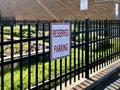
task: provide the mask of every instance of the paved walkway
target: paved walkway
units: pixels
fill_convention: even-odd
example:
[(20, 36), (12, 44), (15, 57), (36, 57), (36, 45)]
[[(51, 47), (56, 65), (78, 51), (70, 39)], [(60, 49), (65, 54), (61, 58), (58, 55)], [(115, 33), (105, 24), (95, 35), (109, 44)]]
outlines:
[[(120, 60), (117, 61), (111, 65), (106, 68), (103, 69), (95, 74), (89, 78), (90, 79), (85, 80), (77, 85), (72, 87), (70, 90), (115, 90), (120, 90)], [(69, 90), (69, 89), (66, 88), (66, 90)]]
[(120, 72), (116, 74), (109, 78), (105, 81), (98, 85), (98, 86), (93, 89), (96, 90), (120, 90), (120, 75), (119, 74)]

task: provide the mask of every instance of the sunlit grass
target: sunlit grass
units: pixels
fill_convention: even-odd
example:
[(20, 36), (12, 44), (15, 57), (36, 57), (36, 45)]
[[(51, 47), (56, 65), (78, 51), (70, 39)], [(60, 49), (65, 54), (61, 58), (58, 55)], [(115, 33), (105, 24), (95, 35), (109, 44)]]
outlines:
[[(73, 70), (74, 68), (74, 63), (75, 61), (75, 66), (76, 68), (78, 67), (82, 67), (81, 63), (82, 63), (82, 59), (83, 57), (84, 62), (83, 63), (85, 63), (85, 51), (83, 51), (84, 55), (83, 53), (84, 56), (82, 57), (82, 49), (80, 49), (80, 52), (79, 50), (78, 52), (78, 47), (74, 48), (72, 48), (71, 51), (71, 66)], [(43, 75), (43, 65), (44, 63), (45, 68), (44, 66), (45, 70), (44, 68), (44, 73), (45, 77), (44, 75), (45, 80), (48, 80), (49, 78), (49, 61), (44, 60), (46, 61), (43, 63), (43, 62), (39, 62), (38, 65), (38, 82), (41, 83), (43, 78), (42, 79)], [(99, 58), (101, 58), (102, 53), (106, 53), (103, 55), (106, 55), (107, 51), (114, 49), (117, 50), (119, 49), (118, 44), (117, 45), (115, 44), (111, 45), (113, 46), (108, 47), (104, 47), (104, 52), (101, 50), (97, 50), (100, 52), (94, 51), (92, 51), (92, 59), (94, 59), (94, 56), (96, 60), (97, 56)], [(11, 71), (9, 70), (4, 70), (4, 84), (5, 90), (7, 90), (11, 88)], [(28, 64), (23, 64), (22, 70), (23, 74), (23, 80), (22, 78), (23, 84), (23, 89), (27, 89), (28, 87)], [(14, 69), (14, 89), (16, 90), (20, 89), (20, 67), (18, 67)], [(31, 75), (31, 86), (34, 86), (35, 85), (36, 75), (35, 77), (36, 73), (36, 64), (35, 62), (31, 62), (31, 67), (30, 65), (31, 72), (30, 77)], [(54, 78), (55, 76), (55, 61), (51, 61), (51, 78)], [(60, 59), (58, 59), (57, 61), (56, 59), (57, 67), (56, 65), (57, 76), (60, 75)], [(62, 61), (62, 73), (66, 72), (65, 71), (65, 58), (63, 58)], [(70, 69), (70, 57), (67, 57), (67, 71), (71, 70)], [(80, 57), (80, 65), (78, 62), (78, 56), (81, 56)], [(116, 40), (117, 43), (119, 39), (113, 39), (114, 41)], [(54, 83), (52, 83), (52, 86), (54, 86)], [(78, 53), (79, 51), (80, 54), (78, 55)], [(109, 55), (111, 54), (110, 52)], [(75, 52), (75, 56), (74, 55)], [(91, 59), (91, 55), (90, 58)], [(0, 78), (1, 80), (1, 76)], [(75, 60), (74, 59), (75, 57)], [(95, 60), (92, 60), (93, 61)], [(78, 66), (79, 65), (81, 66)], [(63, 80), (64, 82), (64, 79)]]
[[(97, 59), (102, 58), (102, 52), (104, 58), (108, 52), (108, 55), (112, 54), (110, 53), (114, 53), (118, 50), (119, 50), (120, 43), (118, 38), (114, 39), (116, 38), (110, 40), (110, 46), (105, 46), (101, 48), (98, 50), (93, 51), (89, 51), (89, 54), (92, 54), (90, 55), (89, 56), (89, 61), (90, 59), (92, 63), (95, 60), (99, 60)], [(82, 46), (79, 47), (80, 50), (78, 52), (78, 47), (72, 48), (71, 51), (71, 63), (70, 62), (70, 56), (68, 57), (67, 58), (67, 71), (71, 70), (70, 69), (70, 63), (73, 70), (74, 68), (74, 62), (75, 64), (75, 68), (80, 67), (82, 67), (82, 63), (85, 64), (85, 51), (84, 49), (82, 53)], [(38, 62), (38, 82), (41, 83), (42, 83), (43, 77), (43, 63), (44, 65), (45, 66), (44, 73), (44, 80), (48, 80), (49, 78), (49, 68), (51, 69), (51, 78), (54, 78), (55, 76), (55, 60), (51, 61), (51, 67), (49, 67), (49, 62), (50, 61), (43, 59), (45, 61), (44, 64), (42, 61)], [(7, 69), (9, 70), (4, 70), (4, 89), (6, 90), (10, 90), (11, 88), (11, 69)], [(23, 76), (22, 74), (23, 89), (27, 89), (28, 87), (28, 63), (24, 63), (22, 69), (22, 70)], [(19, 65), (16, 69), (15, 67), (13, 71), (14, 73), (14, 88), (15, 90), (19, 90), (20, 88), (20, 69)], [(30, 77), (31, 75), (31, 86), (33, 86), (35, 85), (36, 75), (36, 63), (34, 62), (32, 62), (33, 60), (31, 62), (30, 70), (31, 72)], [(63, 58), (62, 61), (62, 68), (60, 68), (60, 59), (56, 60), (57, 66), (56, 71), (57, 76), (60, 75), (60, 69), (62, 69), (62, 73), (66, 72), (65, 71), (65, 58)], [(17, 26), (15, 27), (14, 28), (14, 33), (13, 37), (16, 39), (19, 39), (20, 37), (20, 28), (21, 27)], [(28, 26), (24, 26), (22, 31), (23, 39), (26, 38), (28, 38)], [(5, 27), (4, 29), (6, 33), (5, 34), (4, 36), (8, 38), (10, 38), (10, 32), (11, 34), (10, 27)], [(20, 44), (14, 44), (14, 50), (16, 50), (16, 53), (19, 53)], [(76, 41), (80, 42), (79, 41), (79, 37), (81, 42), (84, 37), (85, 40), (85, 34), (83, 38), (81, 33), (79, 36), (76, 36)], [(35, 27), (31, 27), (31, 35), (34, 36), (35, 36)], [(43, 35), (43, 31), (38, 31), (39, 35), (41, 36)], [(6, 44), (6, 46), (4, 46), (5, 51), (6, 49), (10, 49), (10, 45), (9, 48)], [(23, 49), (28, 48), (28, 45), (24, 45), (23, 48)], [(48, 36), (49, 32), (47, 31), (46, 30), (45, 36)], [(1, 86), (1, 74), (0, 76), (0, 88)], [(43, 40), (39, 40), (38, 42), (43, 43)], [(118, 44), (113, 43), (113, 40), (115, 43), (115, 40)], [(45, 43), (46, 44), (48, 44), (47, 40)], [(54, 83), (52, 83), (52, 86), (54, 86)], [(112, 51), (114, 52), (109, 52), (107, 51)], [(78, 56), (80, 57), (78, 61)], [(57, 82), (59, 83), (59, 79)], [(73, 27), (72, 29), (74, 29)], [(83, 59), (83, 63), (82, 61)], [(47, 86), (46, 88), (48, 88)], [(64, 79), (63, 80), (64, 82)]]

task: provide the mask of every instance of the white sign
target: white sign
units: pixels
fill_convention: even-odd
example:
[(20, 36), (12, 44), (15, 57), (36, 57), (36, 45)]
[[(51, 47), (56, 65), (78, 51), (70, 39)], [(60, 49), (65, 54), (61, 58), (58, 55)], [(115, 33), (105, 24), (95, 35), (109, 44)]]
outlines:
[(49, 44), (51, 45), (50, 49), (50, 53), (51, 55), (50, 56), (51, 60), (60, 58), (65, 57), (70, 55), (70, 24), (68, 23), (53, 23), (51, 24), (50, 39), (51, 43)]

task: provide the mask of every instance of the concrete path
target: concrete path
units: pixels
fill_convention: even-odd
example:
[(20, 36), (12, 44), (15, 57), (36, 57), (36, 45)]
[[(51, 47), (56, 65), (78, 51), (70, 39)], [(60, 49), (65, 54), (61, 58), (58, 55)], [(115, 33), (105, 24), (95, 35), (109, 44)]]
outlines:
[(102, 70), (98, 72), (94, 75), (89, 78), (90, 79), (85, 80), (79, 84), (75, 86), (74, 86), (69, 90), (120, 90), (120, 60), (118, 60), (111, 65), (106, 68), (105, 68)]
[(120, 90), (120, 70), (119, 72), (114, 74), (106, 80), (98, 85), (99, 86), (94, 87), (94, 90)]

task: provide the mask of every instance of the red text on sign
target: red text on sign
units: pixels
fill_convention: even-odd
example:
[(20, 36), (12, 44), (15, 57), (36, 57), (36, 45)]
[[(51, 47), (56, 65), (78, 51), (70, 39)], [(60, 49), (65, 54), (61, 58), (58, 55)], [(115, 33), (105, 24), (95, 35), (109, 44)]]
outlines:
[(67, 29), (65, 30), (60, 29), (62, 30), (53, 30), (53, 37), (59, 37), (68, 36), (68, 30)]
[(60, 45), (55, 45), (54, 48), (54, 53), (63, 52), (64, 51), (68, 51), (68, 44), (64, 44)]

